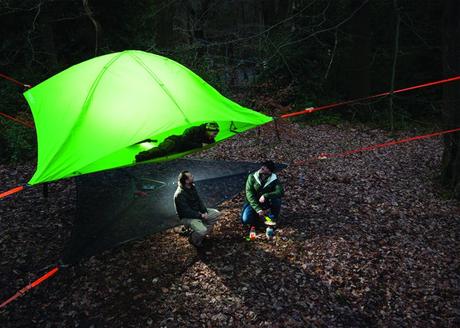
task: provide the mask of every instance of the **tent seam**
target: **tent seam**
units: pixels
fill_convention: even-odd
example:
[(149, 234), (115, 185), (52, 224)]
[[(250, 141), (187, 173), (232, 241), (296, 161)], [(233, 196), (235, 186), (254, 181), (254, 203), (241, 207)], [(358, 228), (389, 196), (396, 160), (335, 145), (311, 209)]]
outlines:
[(130, 52), (127, 53), (136, 60), (149, 74), (154, 80), (162, 89), (165, 93), (176, 106), (184, 118), (186, 122), (190, 124), (191, 123), (189, 119), (188, 119), (183, 110), (175, 100), (171, 93), (165, 85), (158, 77), (139, 57), (134, 54)]
[[(92, 97), (96, 88), (104, 74), (113, 63), (126, 52), (122, 52), (116, 56), (108, 62), (98, 74), (93, 82), (85, 100), (82, 107), (82, 110), (75, 121), (75, 122), (64, 140), (61, 144), (61, 146), (57, 152), (53, 155), (49, 163), (53, 162), (56, 157), (62, 150), (62, 146), (68, 141), (74, 130), (80, 123), (82, 118), (87, 112), (89, 106), (90, 100)], [(45, 177), (45, 181), (49, 179), (49, 175)], [(46, 168), (42, 171), (46, 172)], [(63, 168), (66, 169), (67, 167)]]

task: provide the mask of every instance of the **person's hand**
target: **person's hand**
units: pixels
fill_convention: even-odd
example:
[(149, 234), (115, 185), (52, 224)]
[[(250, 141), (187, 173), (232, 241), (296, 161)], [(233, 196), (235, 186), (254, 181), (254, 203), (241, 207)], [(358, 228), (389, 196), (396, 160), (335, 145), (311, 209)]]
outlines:
[(203, 220), (207, 220), (208, 218), (208, 213), (202, 213), (201, 216)]
[(265, 214), (265, 211), (264, 210), (260, 210), (257, 212), (260, 217), (263, 218), (264, 218)]
[(265, 202), (265, 198), (263, 194), (259, 199), (260, 204), (261, 203), (264, 203)]

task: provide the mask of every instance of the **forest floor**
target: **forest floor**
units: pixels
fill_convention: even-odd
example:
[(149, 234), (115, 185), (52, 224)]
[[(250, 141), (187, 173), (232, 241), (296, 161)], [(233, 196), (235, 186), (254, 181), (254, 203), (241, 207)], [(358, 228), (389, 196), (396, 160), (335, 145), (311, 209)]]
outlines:
[[(460, 327), (460, 208), (458, 202), (447, 199), (437, 182), (443, 145), (441, 138), (428, 139), (340, 158), (298, 163), (323, 153), (334, 153), (391, 140), (387, 132), (362, 126), (304, 126), (284, 122), (280, 127), (282, 134), (279, 142), (271, 125), (242, 134), (196, 156), (207, 159), (256, 161), (270, 159), (290, 165), (278, 174), (286, 190), (282, 211), (282, 219), (273, 241), (268, 241), (262, 233), (254, 242), (245, 241), (247, 230), (240, 225), (239, 216), (243, 198), (241, 194), (221, 205), (222, 216), (205, 251), (199, 253), (182, 237), (171, 229), (92, 257), (66, 269), (0, 311), (0, 326), (5, 327), (302, 327), (310, 326), (327, 327)], [(48, 201), (43, 201), (40, 188), (31, 188), (0, 202), (0, 301), (5, 299), (46, 271), (46, 267), (58, 259), (69, 236), (75, 211), (75, 188), (71, 180), (51, 184)], [(26, 181), (33, 171), (32, 164), (15, 167), (0, 166), (1, 186), (13, 186)], [(397, 132), (397, 138), (416, 135), (417, 131)]]

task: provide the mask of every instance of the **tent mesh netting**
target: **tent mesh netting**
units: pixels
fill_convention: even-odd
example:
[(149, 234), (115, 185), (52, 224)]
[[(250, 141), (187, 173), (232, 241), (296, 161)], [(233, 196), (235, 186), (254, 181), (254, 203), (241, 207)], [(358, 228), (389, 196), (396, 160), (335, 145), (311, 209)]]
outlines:
[[(173, 196), (177, 186), (177, 178), (179, 173), (185, 169), (193, 173), (198, 192), (207, 207), (215, 207), (220, 203), (231, 198), (244, 189), (245, 182), (249, 173), (259, 168), (260, 164), (247, 162), (178, 159), (173, 161), (154, 164), (139, 165), (131, 167), (100, 172), (76, 177), (77, 195), (77, 211), (71, 238), (64, 253), (63, 263), (73, 263), (84, 257), (88, 257), (134, 239), (139, 239), (151, 234), (179, 225), (180, 221), (176, 215), (174, 207)], [(145, 195), (138, 195), (138, 191), (143, 191)]]

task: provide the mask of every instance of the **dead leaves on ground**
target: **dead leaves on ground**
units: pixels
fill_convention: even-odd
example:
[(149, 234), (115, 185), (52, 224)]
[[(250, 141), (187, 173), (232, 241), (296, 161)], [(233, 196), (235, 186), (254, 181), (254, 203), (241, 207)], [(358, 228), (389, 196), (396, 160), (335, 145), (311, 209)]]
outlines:
[[(248, 327), (363, 326), (458, 326), (459, 260), (459, 206), (455, 201), (442, 199), (436, 182), (442, 151), (442, 141), (435, 138), (359, 154), (340, 159), (312, 160), (322, 153), (334, 153), (390, 140), (385, 132), (361, 127), (301, 126), (284, 122), (278, 126), (282, 142), (278, 142), (272, 125), (241, 135), (195, 156), (210, 159), (255, 161), (269, 159), (289, 164), (288, 168), (279, 173), (286, 190), (282, 212), (283, 220), (273, 241), (266, 241), (261, 230), (255, 243), (245, 241), (246, 230), (240, 226), (239, 215), (244, 196), (240, 195), (220, 206), (223, 214), (205, 251), (199, 253), (174, 231), (166, 231), (145, 240), (129, 244), (84, 261), (64, 271), (0, 312), (0, 318), (6, 327), (38, 326), (89, 327), (212, 327), (235, 326)], [(57, 259), (68, 237), (74, 208), (74, 190), (69, 180), (52, 185), (49, 201), (43, 202), (39, 190), (31, 189), (0, 203), (1, 297), (5, 298), (36, 277), (40, 270)], [(9, 168), (2, 165), (0, 172), (5, 185), (12, 186), (32, 171), (30, 167)], [(409, 132), (399, 137), (417, 134)]]

